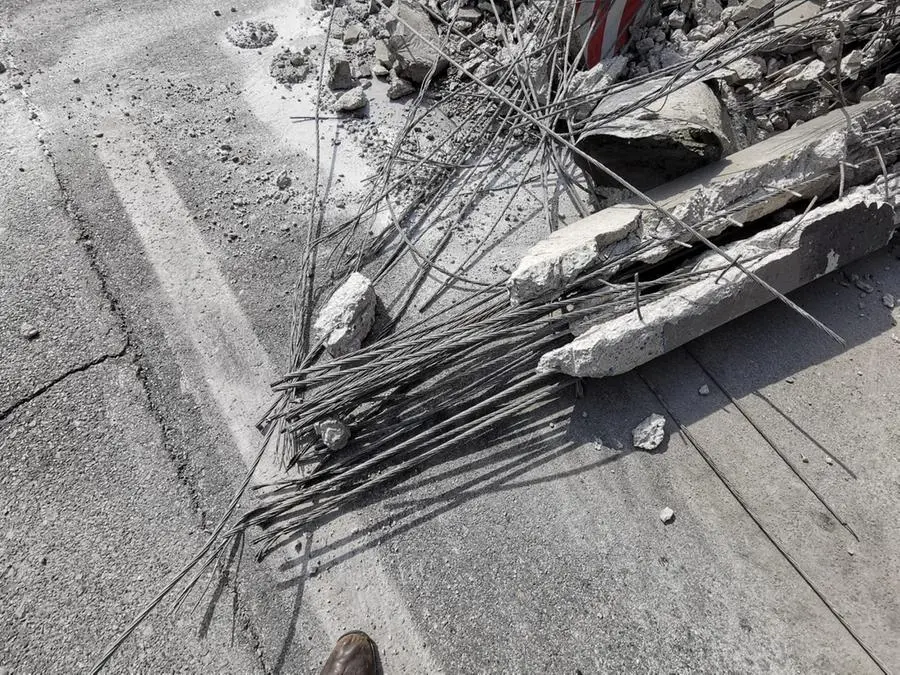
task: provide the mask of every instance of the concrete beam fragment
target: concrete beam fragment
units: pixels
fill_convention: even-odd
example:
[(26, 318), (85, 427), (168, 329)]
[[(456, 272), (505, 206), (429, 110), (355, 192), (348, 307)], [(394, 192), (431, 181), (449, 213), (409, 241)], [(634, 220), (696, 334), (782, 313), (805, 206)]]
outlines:
[[(889, 164), (897, 158), (900, 147), (900, 130), (895, 123), (899, 111), (887, 100), (871, 100), (831, 113), (792, 128), (646, 193), (668, 211), (708, 237), (718, 235), (736, 222), (745, 223), (764, 217), (800, 198), (820, 197), (838, 185), (843, 161), (846, 187), (872, 180), (881, 171), (873, 149), (863, 140), (874, 130), (884, 130), (881, 152)], [(642, 247), (638, 260), (649, 264), (664, 259), (682, 243), (694, 240), (691, 234), (654, 209), (634, 202), (608, 208), (559, 230), (532, 248), (507, 282), (514, 305), (530, 299), (553, 295), (583, 272), (600, 266), (614, 251), (616, 258)], [(630, 248), (619, 241), (634, 231)], [(608, 249), (610, 240), (616, 249)], [(848, 128), (848, 116), (853, 126)]]
[[(566, 345), (545, 354), (539, 362), (538, 372), (560, 372), (579, 377), (603, 377), (625, 373), (772, 300), (771, 294), (736, 267), (725, 272), (711, 271), (699, 280), (658, 300), (642, 305), (641, 318), (633, 311), (596, 325)], [(739, 256), (752, 271), (783, 293), (787, 293), (887, 244), (898, 223), (897, 198), (887, 201), (883, 181), (875, 184), (852, 189), (845, 197), (725, 248), (733, 258)], [(699, 271), (720, 267), (723, 261), (717, 254), (710, 253), (694, 268)], [(892, 196), (899, 194), (900, 177), (894, 174), (889, 185)]]

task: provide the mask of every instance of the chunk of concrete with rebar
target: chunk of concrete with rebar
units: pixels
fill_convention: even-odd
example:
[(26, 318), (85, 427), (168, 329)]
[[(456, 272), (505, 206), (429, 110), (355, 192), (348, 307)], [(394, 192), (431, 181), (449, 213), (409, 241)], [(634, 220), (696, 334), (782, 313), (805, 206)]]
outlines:
[[(646, 193), (664, 209), (708, 238), (717, 236), (726, 229), (762, 218), (798, 200), (823, 196), (843, 182), (848, 187), (872, 180), (881, 170), (875, 150), (866, 140), (877, 131), (882, 138), (881, 152), (888, 163), (897, 157), (900, 135), (895, 122), (899, 113), (890, 102), (875, 100), (838, 110), (793, 128)], [(601, 267), (613, 254), (618, 259), (633, 251), (639, 263), (656, 263), (696, 239), (689, 231), (654, 208), (634, 202), (608, 208), (556, 231), (530, 250), (508, 282), (513, 304), (558, 293), (563, 286), (582, 273)], [(630, 250), (618, 241), (632, 230), (625, 227), (630, 223), (641, 226)], [(620, 233), (619, 237), (593, 238), (593, 233)]]
[(313, 327), (315, 341), (321, 341), (331, 356), (339, 357), (359, 349), (374, 321), (376, 301), (376, 293), (371, 281), (364, 275), (354, 272), (348, 278), (334, 293), (319, 313)]
[[(560, 372), (579, 377), (604, 377), (625, 373), (772, 300), (774, 296), (756, 281), (715, 253), (708, 253), (696, 266), (695, 271), (710, 270), (696, 281), (628, 313), (595, 325), (566, 345), (545, 354), (539, 362), (538, 372)], [(884, 181), (853, 189), (842, 198), (725, 248), (731, 259), (740, 258), (744, 266), (783, 294), (793, 290), (887, 244), (898, 223), (896, 196), (900, 188), (900, 180), (895, 174), (885, 190)]]

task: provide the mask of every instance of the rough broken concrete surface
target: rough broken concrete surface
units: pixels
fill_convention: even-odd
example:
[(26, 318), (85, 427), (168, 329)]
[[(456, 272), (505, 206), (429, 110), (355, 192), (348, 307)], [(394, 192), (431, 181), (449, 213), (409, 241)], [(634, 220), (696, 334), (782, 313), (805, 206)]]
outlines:
[(357, 350), (368, 333), (374, 321), (376, 298), (375, 290), (370, 280), (361, 274), (354, 272), (348, 278), (334, 293), (319, 313), (313, 327), (316, 340), (324, 340), (325, 347), (333, 357), (339, 357)]
[[(735, 148), (733, 131), (725, 108), (710, 87), (700, 81), (672, 86), (671, 78), (662, 78), (620, 93), (614, 93), (602, 99), (585, 121), (584, 129), (576, 143), (577, 147), (641, 189), (652, 188), (719, 159)], [(596, 185), (619, 187), (618, 183), (583, 159), (575, 159), (589, 174)], [(629, 110), (637, 99), (661, 94), (657, 100), (635, 110)]]
[(512, 302), (517, 304), (526, 300), (560, 291), (584, 269), (597, 261), (603, 250), (638, 230), (641, 222), (642, 210), (632, 205), (612, 207), (582, 219), (571, 225), (557, 230), (531, 248), (507, 282)]
[[(702, 279), (653, 302), (641, 306), (641, 318), (633, 311), (589, 328), (570, 343), (543, 356), (538, 367), (539, 372), (556, 371), (579, 377), (603, 377), (625, 373), (773, 299), (772, 294), (734, 266), (722, 273), (723, 258), (710, 252), (697, 266), (698, 270), (711, 269)], [(749, 261), (747, 267), (782, 293), (787, 293), (805, 284), (887, 244), (897, 224), (895, 206), (885, 200), (884, 184), (880, 183), (853, 189), (841, 199), (812, 210), (785, 223), (727, 247), (728, 255)], [(900, 187), (900, 181), (895, 175), (890, 183), (894, 195)]]
[(402, 0), (392, 6), (391, 11), (395, 13), (397, 18), (390, 20), (387, 25), (390, 35), (388, 46), (392, 59), (396, 62), (399, 75), (420, 85), (433, 66), (436, 74), (443, 72), (448, 64), (431, 45), (440, 44), (440, 39), (427, 13), (418, 5)]

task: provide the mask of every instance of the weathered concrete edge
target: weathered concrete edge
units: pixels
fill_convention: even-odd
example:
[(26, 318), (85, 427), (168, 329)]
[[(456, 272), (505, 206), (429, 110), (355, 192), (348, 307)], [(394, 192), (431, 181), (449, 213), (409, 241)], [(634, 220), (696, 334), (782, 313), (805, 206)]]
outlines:
[[(579, 377), (603, 377), (625, 373), (772, 300), (774, 296), (734, 267), (720, 277), (719, 272), (712, 272), (698, 282), (642, 307), (642, 321), (635, 311), (599, 324), (568, 344), (543, 355), (537, 368), (539, 372), (559, 372)], [(886, 199), (883, 181), (851, 190), (843, 199), (825, 205), (747, 240), (736, 243), (727, 248), (729, 254), (746, 258), (763, 255), (747, 267), (783, 293), (787, 293), (887, 244), (899, 221), (896, 198)], [(722, 262), (716, 254), (710, 254), (697, 266), (701, 269)], [(893, 174), (889, 184), (892, 196), (900, 189), (900, 176)]]

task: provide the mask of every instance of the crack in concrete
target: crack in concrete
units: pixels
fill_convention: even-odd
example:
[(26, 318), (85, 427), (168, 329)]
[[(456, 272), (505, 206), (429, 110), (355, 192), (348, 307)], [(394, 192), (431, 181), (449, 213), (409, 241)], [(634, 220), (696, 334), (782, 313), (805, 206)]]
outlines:
[(9, 406), (0, 413), (0, 422), (4, 421), (8, 417), (19, 408), (43, 395), (58, 384), (73, 375), (84, 372), (109, 360), (119, 358), (123, 356), (127, 353), (129, 346), (127, 339), (125, 343), (118, 352), (111, 354), (104, 354), (96, 358), (68, 370), (39, 387), (31, 393), (21, 398)]
[(55, 159), (45, 138), (48, 134), (41, 123), (37, 107), (30, 102), (27, 92), (19, 91), (32, 122), (37, 130), (37, 137), (52, 172), (63, 201), (63, 205), (76, 233), (76, 240), (83, 250), (89, 265), (97, 280), (100, 294), (108, 304), (110, 313), (117, 319), (124, 342), (122, 349), (115, 355), (106, 354), (88, 363), (71, 370), (16, 404), (0, 416), (0, 421), (16, 408), (39, 395), (69, 375), (80, 372), (114, 357), (130, 356), (130, 361), (135, 367), (135, 375), (141, 387), (147, 407), (159, 429), (163, 450), (175, 469), (176, 476), (187, 492), (191, 508), (197, 514), (202, 531), (208, 530), (210, 519), (202, 503), (196, 481), (190, 473), (187, 458), (173, 451), (165, 417), (155, 401), (155, 394), (146, 374), (146, 360), (135, 334), (117, 297), (109, 288), (107, 275), (92, 244), (91, 232), (75, 205), (75, 201), (62, 179)]

